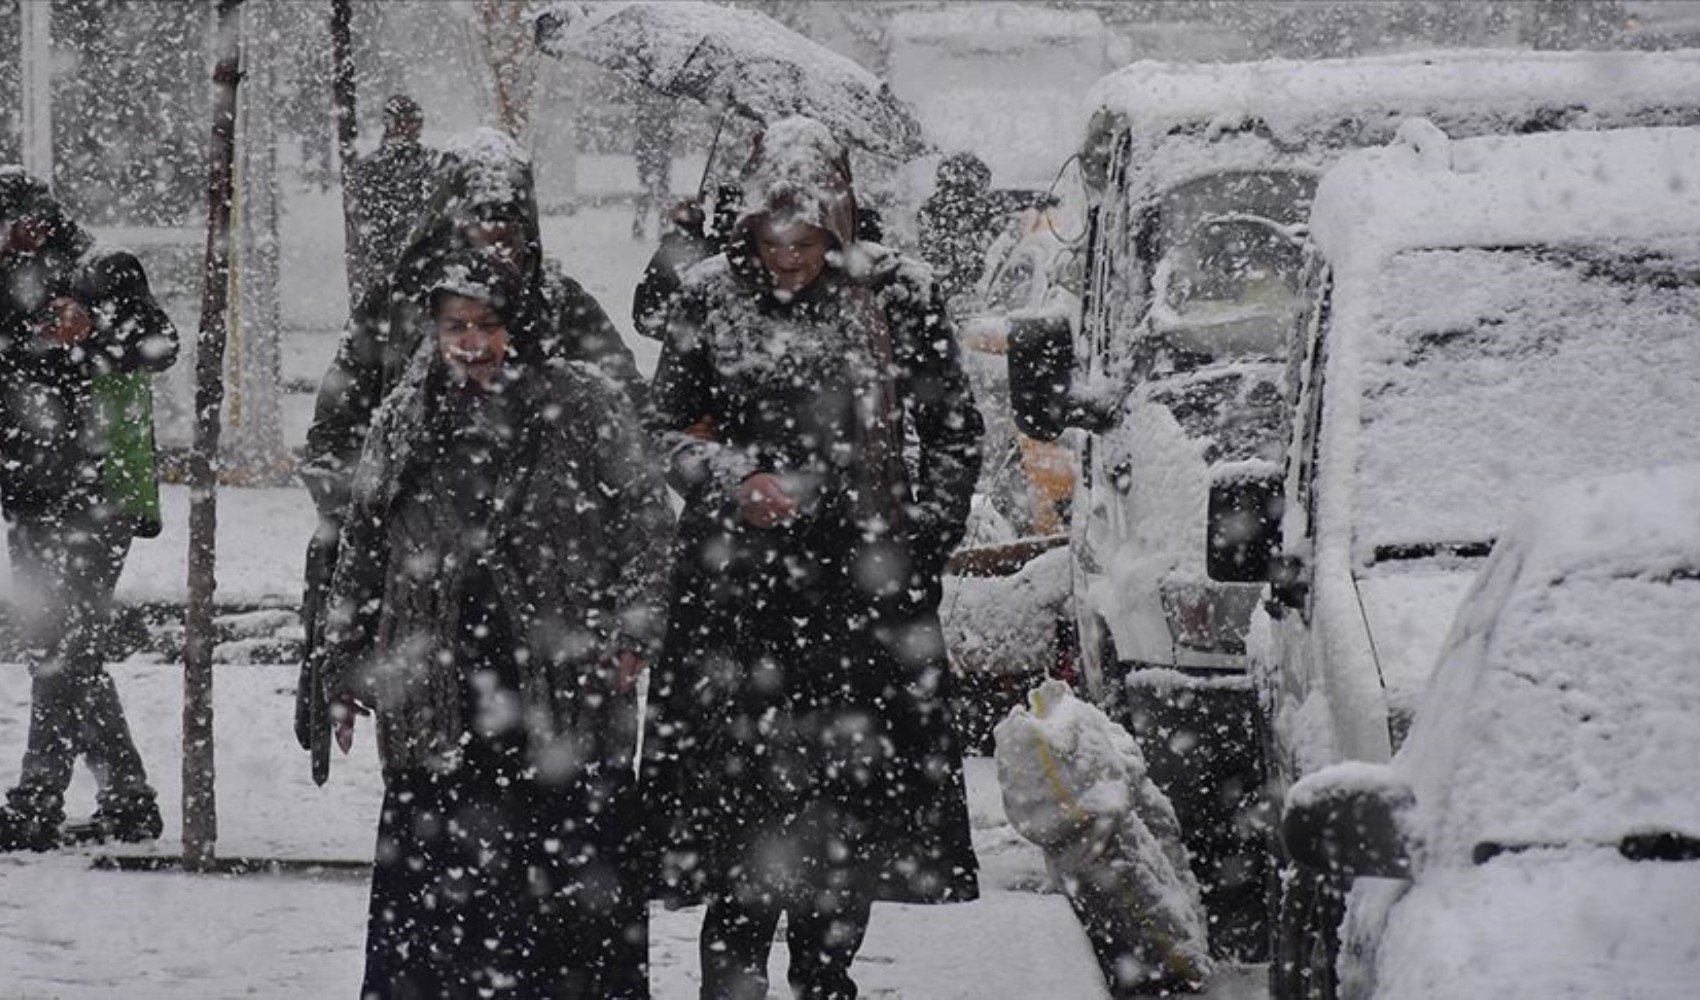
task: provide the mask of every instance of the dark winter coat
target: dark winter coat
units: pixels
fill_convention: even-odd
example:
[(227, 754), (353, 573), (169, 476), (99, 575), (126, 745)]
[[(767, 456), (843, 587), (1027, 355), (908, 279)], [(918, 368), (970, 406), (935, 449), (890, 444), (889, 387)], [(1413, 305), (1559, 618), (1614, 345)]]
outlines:
[[(880, 898), (914, 902), (962, 901), (977, 894), (960, 759), (948, 706), (951, 683), (936, 611), (942, 562), (960, 538), (978, 468), (981, 422), (956, 355), (955, 339), (925, 267), (883, 249), (849, 248), (856, 274), (837, 266), (789, 302), (773, 294), (744, 225), (726, 252), (690, 271), (675, 309), (653, 389), (654, 429), (670, 460), (670, 481), (683, 496), (666, 646), (650, 690), (658, 720), (646, 763), (650, 801), (665, 819), (668, 891), (674, 899), (852, 880)], [(742, 520), (734, 495), (741, 481), (758, 470), (781, 475), (804, 513), (789, 525), (761, 530)], [(786, 212), (806, 211), (836, 235), (854, 232), (848, 189), (803, 204), (787, 196)], [(880, 470), (874, 443), (880, 385), (891, 398), (891, 436), (909, 446)], [(778, 196), (756, 185), (758, 211)]]
[(392, 272), (415, 226), (426, 209), (438, 180), (440, 154), (415, 140), (387, 139), (370, 155), (359, 160), (352, 170), (356, 207), (356, 270), (355, 293), (357, 301)]
[[(52, 231), (48, 242), (36, 252), (0, 257), (0, 501), (9, 520), (55, 518), (85, 512), (102, 501), (103, 441), (95, 421), (92, 379), (103, 373), (166, 370), (176, 359), (179, 338), (171, 321), (154, 299), (139, 261), (128, 252), (101, 248), (69, 218), (40, 182), (15, 168), (0, 168), (0, 219), (34, 218), (48, 221)], [(79, 301), (93, 318), (93, 334), (83, 342), (67, 348), (39, 335), (37, 328), (51, 300), (62, 295)]]
[(946, 158), (938, 169), (936, 190), (922, 205), (917, 217), (921, 255), (933, 268), (946, 301), (973, 288), (983, 272), (986, 251), (995, 237), (1001, 220), (999, 207), (989, 193), (990, 171), (977, 157), (967, 153), (958, 153)]
[(528, 245), (527, 282), (532, 302), (526, 310), (544, 318), (545, 340), (539, 353), (549, 359), (591, 362), (616, 381), (640, 408), (647, 389), (629, 350), (597, 301), (543, 255), (532, 173), (523, 153), (503, 138), (490, 135), (475, 146), (448, 155), (443, 180), (393, 273), (378, 284), (357, 304), (335, 358), (320, 387), (301, 473), (323, 516), (338, 522), (347, 501), (350, 478), (375, 410), (404, 373), (414, 353), (431, 328), (425, 289), (442, 257), (457, 248), (459, 223), (468, 218), (502, 218), (521, 225)]
[(716, 189), (711, 214), (695, 203), (678, 206), (663, 221), (659, 244), (634, 292), (632, 315), (635, 329), (642, 335), (658, 340), (665, 339), (668, 315), (682, 286), (682, 277), (690, 268), (723, 250), (726, 239), (741, 212), (743, 193), (738, 185), (724, 184)]
[(514, 422), (512, 443), (500, 452), (479, 559), (446, 558), (464, 538), (468, 526), (452, 490), (441, 489), (445, 436), (437, 414), (445, 388), (444, 366), (431, 344), (419, 350), (406, 379), (380, 410), (355, 477), (353, 500), (332, 585), (322, 667), (326, 693), (349, 692), (377, 707), (380, 751), (387, 771), (405, 770), (452, 757), (467, 727), (464, 679), (455, 657), (467, 572), (486, 573), (517, 651), (512, 659), (523, 727), (533, 760), (556, 770), (589, 762), (628, 763), (636, 741), (636, 695), (614, 693), (614, 653), (625, 648), (654, 659), (663, 633), (663, 593), (671, 515), (630, 402), (599, 372), (577, 363), (522, 367), (504, 391)]

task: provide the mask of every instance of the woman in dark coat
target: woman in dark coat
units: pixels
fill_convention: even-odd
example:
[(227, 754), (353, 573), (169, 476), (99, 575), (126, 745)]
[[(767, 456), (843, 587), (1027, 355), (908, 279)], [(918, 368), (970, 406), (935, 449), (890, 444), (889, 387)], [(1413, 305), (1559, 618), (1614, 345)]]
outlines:
[(871, 901), (954, 902), (977, 896), (960, 758), (949, 716), (950, 680), (936, 611), (942, 563), (960, 537), (978, 469), (981, 422), (956, 356), (955, 340), (926, 268), (890, 251), (855, 242), (855, 207), (845, 152), (819, 123), (795, 117), (769, 128), (746, 180), (749, 206), (723, 252), (687, 274), (652, 389), (654, 430), (669, 457), (671, 482), (683, 496), (667, 641), (650, 694), (657, 717), (647, 756), (649, 805), (665, 818), (665, 891), (674, 902), (708, 901), (701, 944), (705, 998), (764, 997), (766, 957), (781, 913), (787, 918), (793, 988), (803, 997), (854, 997), (848, 968), (863, 938)]
[(354, 478), (351, 508), (332, 585), (321, 675), (344, 723), (345, 750), (355, 712), (375, 708), (386, 789), (374, 869), (363, 997), (564, 997), (603, 1000), (646, 996), (644, 892), (635, 847), (636, 675), (659, 647), (669, 511), (630, 403), (608, 378), (579, 363), (542, 364), (520, 276), (498, 258), (472, 254), (450, 257), (428, 291), (434, 331), (378, 414)]

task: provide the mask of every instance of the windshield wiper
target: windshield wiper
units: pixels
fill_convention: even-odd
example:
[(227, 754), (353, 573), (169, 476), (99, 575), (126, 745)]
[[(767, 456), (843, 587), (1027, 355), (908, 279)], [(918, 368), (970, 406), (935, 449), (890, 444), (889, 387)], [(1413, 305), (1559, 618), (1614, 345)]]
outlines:
[(1673, 831), (1657, 831), (1626, 835), (1619, 843), (1619, 851), (1627, 859), (1637, 861), (1689, 861), (1700, 860), (1700, 838)]
[(1374, 561), (1378, 563), (1389, 561), (1406, 561), (1447, 556), (1465, 559), (1484, 558), (1490, 554), (1494, 541), (1490, 539), (1483, 541), (1410, 543), (1379, 545), (1374, 549)]
[[(1621, 838), (1615, 846), (1623, 857), (1632, 861), (1659, 861), (1682, 862), (1700, 860), (1700, 837), (1673, 831), (1664, 830), (1629, 834)], [(1549, 842), (1512, 842), (1482, 841), (1472, 849), (1472, 862), (1477, 865), (1485, 864), (1499, 856), (1534, 850), (1560, 849), (1565, 844)]]

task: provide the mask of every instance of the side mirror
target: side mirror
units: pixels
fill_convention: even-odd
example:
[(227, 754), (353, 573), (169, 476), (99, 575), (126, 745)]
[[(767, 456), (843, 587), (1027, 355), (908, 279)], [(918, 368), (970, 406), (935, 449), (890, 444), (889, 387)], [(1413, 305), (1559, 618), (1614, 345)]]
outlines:
[(1409, 813), (1416, 803), (1413, 789), (1390, 766), (1350, 762), (1330, 766), (1300, 780), (1287, 792), (1281, 830), (1288, 857), (1302, 867), (1339, 877), (1364, 876), (1410, 878)]
[(1054, 440), (1070, 427), (1080, 427), (1093, 433), (1108, 429), (1114, 421), (1115, 408), (1084, 396), (1074, 385), (1075, 360), (1072, 329), (1066, 316), (1052, 313), (1010, 316), (1009, 327), (1008, 366), (1011, 401), (1016, 426), (1025, 435), (1043, 441)]
[(1268, 573), (1269, 597), (1264, 606), (1271, 618), (1281, 619), (1288, 610), (1303, 610), (1308, 599), (1310, 586), (1309, 570), (1304, 558), (1292, 555), (1281, 555), (1270, 560)]

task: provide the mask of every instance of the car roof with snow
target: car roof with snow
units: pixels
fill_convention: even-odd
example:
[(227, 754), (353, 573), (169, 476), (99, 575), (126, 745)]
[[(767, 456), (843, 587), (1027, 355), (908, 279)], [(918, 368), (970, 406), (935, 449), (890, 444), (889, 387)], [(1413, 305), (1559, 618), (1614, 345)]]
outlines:
[(1451, 863), (1465, 862), (1489, 845), (1505, 849), (1583, 844), (1619, 847), (1624, 837), (1669, 834), (1700, 839), (1700, 706), (1700, 673), (1693, 669), (1700, 630), (1700, 466), (1687, 464), (1572, 481), (1546, 492), (1513, 521), (1466, 599), (1398, 764), (1412, 778), (1430, 847)]
[(1315, 242), (1330, 261), (1364, 264), (1401, 250), (1423, 247), (1473, 246), (1488, 247), (1572, 242), (1628, 236), (1656, 237), (1700, 234), (1700, 128), (1646, 128), (1451, 139), (1421, 120), (1404, 123), (1398, 143), (1345, 155), (1321, 180), (1313, 205), (1310, 225)]
[(1124, 134), (1131, 138), (1132, 176), (1156, 190), (1222, 170), (1297, 170), (1320, 173), (1344, 151), (1387, 142), (1407, 117), (1429, 117), (1453, 136), (1498, 135), (1564, 130), (1700, 124), (1700, 49), (1671, 52), (1537, 52), (1526, 50), (1459, 50), (1311, 61), (1282, 60), (1221, 64), (1135, 63), (1098, 81), (1084, 105), (1082, 164), (1090, 188), (1101, 189)]
[(1368, 117), (1380, 112), (1409, 116), (1425, 114), (1428, 109), (1478, 107), (1483, 115), (1501, 116), (1544, 108), (1573, 106), (1600, 112), (1652, 107), (1700, 89), (1700, 49), (1665, 52), (1546, 52), (1476, 49), (1317, 60), (1275, 60), (1220, 64), (1187, 64), (1139, 61), (1101, 79), (1089, 94), (1086, 106), (1092, 113), (1107, 112), (1143, 131), (1160, 131), (1204, 121), (1223, 127), (1255, 118), (1278, 131), (1316, 121), (1332, 121), (1346, 115)]

